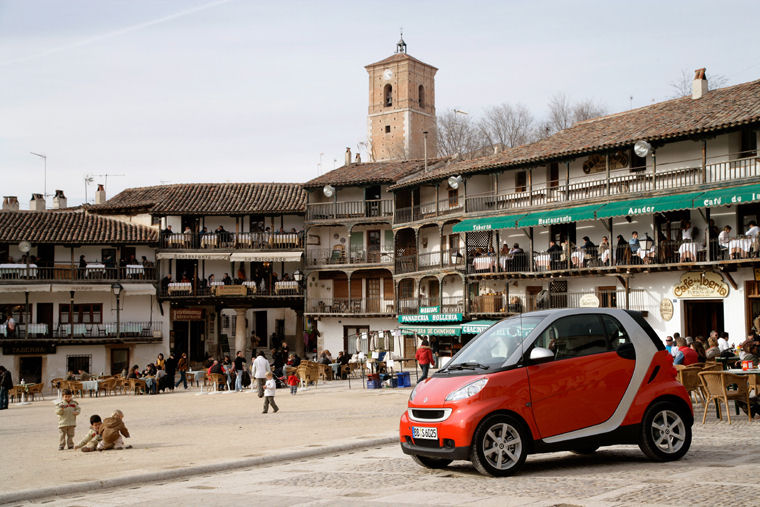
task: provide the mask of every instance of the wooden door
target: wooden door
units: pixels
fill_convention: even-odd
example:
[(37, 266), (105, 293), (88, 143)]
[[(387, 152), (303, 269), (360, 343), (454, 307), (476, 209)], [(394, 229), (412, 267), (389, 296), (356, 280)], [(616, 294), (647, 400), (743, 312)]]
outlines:
[(541, 292), (542, 288), (541, 286), (526, 286), (527, 306), (527, 311), (534, 311), (537, 309), (536, 302), (536, 298), (537, 294)]
[(37, 303), (37, 318), (36, 322), (39, 323), (47, 324), (48, 328), (48, 336), (52, 334), (53, 328), (53, 303)]
[(366, 281), (366, 292), (367, 296), (366, 301), (366, 311), (369, 313), (379, 313), (381, 305), (381, 297), (380, 288), (381, 280), (376, 278), (368, 278)]
[(381, 230), (368, 230), (367, 233), (367, 262), (374, 263), (380, 262), (381, 240)]

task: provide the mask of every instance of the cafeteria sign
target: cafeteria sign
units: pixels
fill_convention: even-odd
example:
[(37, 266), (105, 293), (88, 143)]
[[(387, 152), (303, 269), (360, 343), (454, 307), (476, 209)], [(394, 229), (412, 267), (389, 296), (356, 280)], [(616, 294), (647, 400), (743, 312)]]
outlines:
[(682, 275), (679, 283), (673, 287), (673, 293), (676, 298), (690, 299), (697, 298), (726, 298), (729, 292), (729, 288), (720, 275), (714, 272), (687, 272)]
[(203, 309), (172, 309), (172, 321), (194, 321), (203, 320)]
[(430, 313), (426, 314), (421, 314), (399, 315), (398, 318), (398, 323), (428, 323), (451, 322), (458, 322), (462, 321), (462, 313)]

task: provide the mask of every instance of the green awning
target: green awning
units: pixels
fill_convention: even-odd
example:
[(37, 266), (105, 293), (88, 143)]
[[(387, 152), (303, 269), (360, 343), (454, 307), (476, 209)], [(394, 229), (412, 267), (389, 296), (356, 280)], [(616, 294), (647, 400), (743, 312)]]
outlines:
[(478, 320), (466, 323), (461, 325), (462, 333), (465, 334), (478, 334), (486, 329), (495, 323), (497, 321), (491, 320)]
[(624, 216), (647, 215), (662, 212), (694, 208), (694, 200), (704, 192), (691, 192), (693, 193), (671, 195), (622, 201), (611, 202), (604, 205), (595, 212), (598, 219)]
[(600, 204), (556, 209), (531, 213), (519, 219), (518, 222), (518, 227), (543, 226), (575, 222), (585, 220), (595, 220), (595, 212), (600, 206)]
[(734, 204), (741, 204), (748, 203), (760, 200), (760, 184), (752, 184), (739, 187), (715, 189), (707, 191), (694, 200), (694, 208), (707, 207), (726, 206)]
[(519, 214), (515, 214), (492, 217), (487, 217), (464, 220), (458, 223), (453, 226), (453, 232), (472, 232), (487, 231), (501, 229), (517, 228), (517, 220), (525, 216), (525, 212)]
[(406, 325), (398, 326), (403, 335), (415, 334), (419, 335), (436, 336), (461, 336), (461, 326), (457, 324), (457, 325), (424, 326)]

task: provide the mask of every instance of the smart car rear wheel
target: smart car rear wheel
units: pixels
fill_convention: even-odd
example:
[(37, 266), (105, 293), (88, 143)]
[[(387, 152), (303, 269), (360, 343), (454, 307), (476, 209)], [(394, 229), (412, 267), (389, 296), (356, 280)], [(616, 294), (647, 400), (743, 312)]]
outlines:
[(445, 459), (425, 457), (423, 456), (411, 455), (414, 461), (421, 466), (432, 469), (440, 469), (444, 468), (450, 464), (453, 460)]
[(517, 472), (524, 462), (527, 455), (527, 442), (521, 423), (511, 416), (503, 415), (497, 415), (486, 418), (479, 426), (472, 441), (471, 460), (476, 469), (484, 475), (501, 476), (506, 476)]
[(645, 414), (642, 424), (639, 446), (644, 454), (653, 460), (662, 461), (670, 461), (680, 459), (689, 449), (692, 437), (691, 426), (683, 415), (681, 408), (669, 402), (658, 402), (650, 407)]

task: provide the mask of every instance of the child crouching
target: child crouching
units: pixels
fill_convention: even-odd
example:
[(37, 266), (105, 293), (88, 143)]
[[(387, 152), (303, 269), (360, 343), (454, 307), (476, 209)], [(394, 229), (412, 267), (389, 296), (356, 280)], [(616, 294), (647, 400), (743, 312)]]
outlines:
[(73, 449), (81, 449), (82, 452), (91, 452), (95, 450), (98, 444), (102, 439), (98, 432), (102, 425), (102, 421), (100, 415), (92, 415), (90, 418), (90, 428), (84, 439), (79, 442)]
[[(118, 409), (113, 412), (112, 416), (105, 419), (102, 424), (98, 432), (102, 439), (97, 445), (97, 451), (113, 449), (121, 449), (125, 448), (122, 436), (129, 438), (129, 433), (123, 421), (124, 413)], [(126, 446), (127, 449), (132, 446)]]

